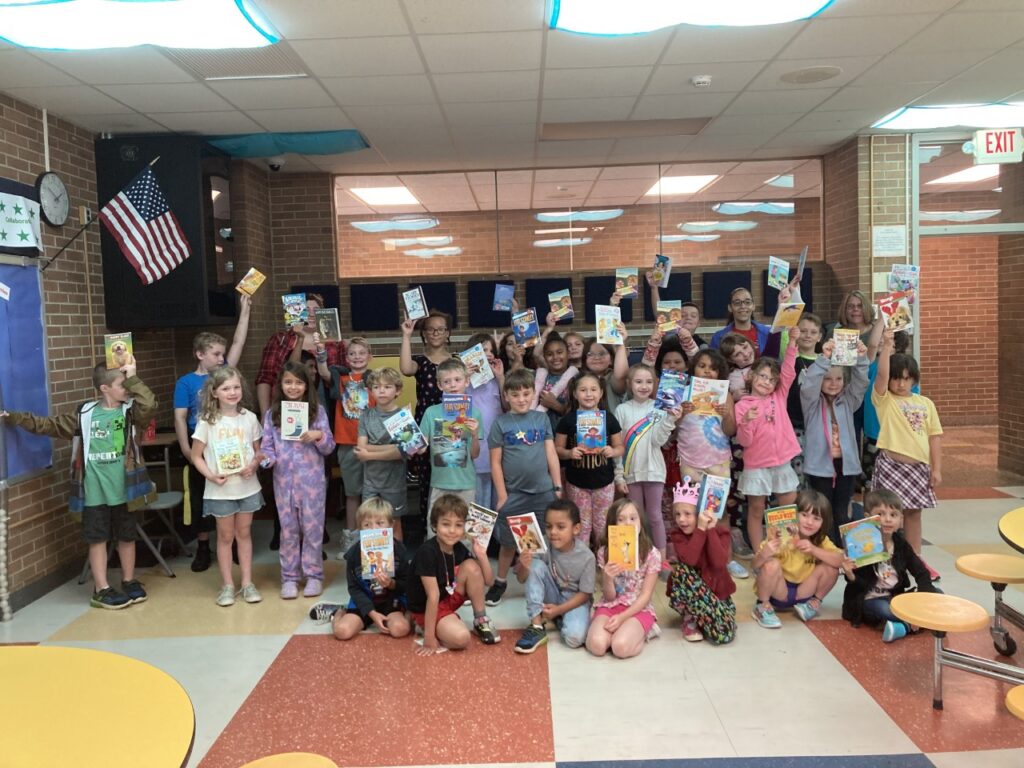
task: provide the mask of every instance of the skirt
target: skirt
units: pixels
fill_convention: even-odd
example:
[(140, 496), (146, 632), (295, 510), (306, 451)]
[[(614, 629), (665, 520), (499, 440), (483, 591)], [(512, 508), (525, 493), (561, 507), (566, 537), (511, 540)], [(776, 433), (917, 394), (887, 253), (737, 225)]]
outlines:
[(871, 489), (886, 489), (894, 492), (900, 497), (905, 509), (923, 509), (937, 507), (937, 500), (930, 482), (930, 465), (923, 463), (904, 463), (893, 460), (885, 451), (879, 451), (875, 463)]

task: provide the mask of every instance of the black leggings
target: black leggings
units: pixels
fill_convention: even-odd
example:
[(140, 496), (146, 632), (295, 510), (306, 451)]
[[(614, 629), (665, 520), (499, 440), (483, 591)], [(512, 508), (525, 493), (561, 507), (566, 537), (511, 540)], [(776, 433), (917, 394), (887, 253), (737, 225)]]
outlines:
[(835, 473), (834, 477), (819, 477), (805, 474), (808, 485), (813, 489), (823, 494), (829, 501), (832, 507), (833, 525), (829, 535), (835, 545), (842, 550), (843, 542), (839, 532), (839, 526), (851, 521), (850, 505), (859, 475), (842, 475), (842, 457), (834, 460)]

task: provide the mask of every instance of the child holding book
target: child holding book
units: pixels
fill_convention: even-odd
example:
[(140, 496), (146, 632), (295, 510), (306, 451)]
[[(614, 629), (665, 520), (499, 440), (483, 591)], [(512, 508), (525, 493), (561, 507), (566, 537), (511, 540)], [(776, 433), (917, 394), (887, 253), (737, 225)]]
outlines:
[[(126, 459), (141, 465), (141, 453), (136, 445), (134, 424), (146, 422), (157, 409), (157, 401), (151, 390), (138, 378), (135, 358), (130, 355), (120, 369), (107, 369), (103, 361), (92, 369), (92, 381), (99, 395), (96, 401), (82, 403), (75, 411), (52, 417), (41, 417), (30, 413), (0, 411), (0, 419), (31, 433), (72, 440), (72, 494), (70, 500), (71, 511), (81, 511), (82, 533), (88, 547), (88, 558), (95, 586), (90, 602), (91, 607), (116, 610), (147, 600), (147, 593), (134, 574), (137, 535), (135, 514), (128, 507), (131, 484), (126, 477)], [(122, 572), (121, 591), (112, 587), (108, 579), (107, 553), (110, 542), (116, 542)]]
[(495, 508), (499, 515), (495, 530), (500, 546), (497, 575), (486, 596), (487, 605), (499, 604), (507, 587), (507, 575), (516, 551), (515, 540), (508, 523), (508, 516), (531, 512), (537, 515), (539, 526), (545, 528), (544, 513), (546, 508), (562, 490), (560, 483), (560, 470), (550, 422), (546, 415), (530, 408), (534, 393), (532, 372), (520, 368), (507, 374), (504, 383), (504, 394), (510, 410), (495, 419), (488, 436), (492, 473), (496, 499)]
[[(308, 368), (300, 362), (287, 361), (282, 369), (271, 408), (264, 414), (261, 467), (273, 469), (274, 495), (281, 529), (279, 553), (282, 586), (280, 594), (282, 599), (295, 599), (298, 595), (298, 583), (304, 574), (306, 580), (303, 597), (319, 596), (323, 590), (322, 548), (324, 533), (327, 482), (324, 467), (324, 457), (334, 450), (335, 444), (325, 409), (321, 406)], [(306, 406), (308, 426), (297, 439), (285, 440), (282, 435), (282, 402), (301, 403)]]
[(801, 488), (805, 487), (803, 476), (804, 470), (803, 452), (805, 444), (804, 433), (804, 418), (800, 395), (800, 384), (803, 371), (812, 365), (817, 358), (817, 349), (821, 339), (823, 323), (815, 313), (803, 312), (794, 334), (797, 341), (797, 354), (794, 367), (796, 386), (791, 387), (787, 401), (787, 412), (794, 429), (794, 433), (801, 448), (801, 454), (792, 459), (791, 464), (801, 483)]
[[(608, 510), (604, 542), (598, 552), (597, 563), (602, 579), (602, 600), (596, 603), (585, 646), (594, 656), (604, 656), (609, 650), (618, 658), (628, 658), (640, 654), (646, 641), (661, 636), (655, 611), (651, 601), (662, 565), (662, 558), (658, 549), (653, 546), (639, 510), (629, 498), (616, 500)], [(638, 570), (625, 571), (619, 564), (607, 562), (607, 528), (613, 525), (634, 525), (638, 532)]]
[(248, 603), (258, 603), (263, 599), (252, 580), (252, 548), (251, 529), (253, 514), (263, 506), (260, 484), (256, 475), (262, 430), (256, 415), (242, 405), (243, 387), (241, 374), (229, 365), (211, 371), (201, 392), (199, 419), (192, 437), (191, 461), (206, 478), (203, 514), (215, 518), (217, 534), (217, 561), (223, 583), (215, 602), (224, 608), (234, 604), (236, 595), (232, 572), (232, 542), (236, 543), (241, 576), (241, 597)]
[(869, 492), (865, 498), (865, 513), (866, 517), (879, 516), (883, 543), (890, 557), (887, 561), (855, 568), (852, 559), (844, 559), (842, 567), (847, 580), (841, 616), (855, 627), (863, 622), (873, 626), (882, 625), (882, 641), (889, 643), (906, 636), (913, 628), (893, 614), (890, 605), (892, 597), (914, 590), (910, 584), (910, 575), (914, 577), (919, 592), (940, 592), (932, 583), (927, 567), (910, 546), (902, 532), (903, 516), (902, 500), (894, 492), (882, 489)]
[(603, 410), (605, 422), (604, 446), (593, 451), (579, 444), (577, 434), (579, 411), (598, 411), (602, 398), (602, 385), (599, 376), (588, 372), (580, 375), (573, 382), (572, 407), (558, 423), (555, 435), (555, 450), (558, 458), (568, 461), (566, 468), (566, 495), (580, 510), (582, 523), (580, 537), (585, 544), (590, 542), (592, 531), (596, 544), (605, 529), (604, 520), (606, 511), (613, 501), (615, 468), (612, 460), (622, 455), (623, 447), (620, 424), (613, 414)]
[(706, 509), (698, 513), (699, 483), (685, 476), (683, 481), (673, 489), (673, 509), (675, 526), (669, 535), (678, 560), (668, 580), (667, 593), (671, 607), (683, 616), (682, 631), (684, 639), (690, 642), (698, 642), (706, 638), (716, 645), (731, 642), (736, 632), (736, 609), (731, 597), (736, 589), (727, 569), (731, 554), (731, 539), (728, 526), (720, 526), (714, 513)]
[(581, 522), (579, 508), (570, 500), (557, 500), (548, 505), (545, 515), (545, 521), (549, 548), (546, 553), (527, 551), (521, 554), (516, 567), (516, 575), (520, 582), (525, 582), (526, 606), (530, 622), (514, 649), (516, 653), (529, 654), (548, 642), (545, 621), (552, 621), (558, 626), (563, 641), (569, 648), (578, 648), (584, 644), (588, 630), (592, 596), (595, 588), (595, 556), (578, 537)]
[[(490, 429), (494, 421), (502, 412), (502, 387), (504, 380), (504, 369), (502, 361), (497, 354), (497, 347), (494, 337), (486, 333), (479, 333), (471, 336), (466, 343), (468, 349), (480, 344), (495, 377), (478, 387), (474, 387), (471, 382), (466, 391), (471, 395), (474, 408), (480, 412), (480, 435), (489, 435)], [(489, 449), (482, 446), (474, 460), (476, 479), (476, 503), (487, 508), (493, 508), (494, 502)], [(472, 378), (473, 371), (469, 371)]]
[(584, 352), (587, 340), (582, 334), (573, 331), (569, 331), (564, 335), (568, 356), (568, 364), (573, 367), (582, 370), (584, 363)]
[(745, 337), (738, 334), (727, 334), (722, 340), (719, 349), (730, 365), (730, 373), (728, 378), (730, 383), (730, 393), (737, 401), (748, 392), (753, 365), (757, 357), (757, 352), (751, 341)]
[(474, 615), (473, 632), (487, 645), (499, 643), (501, 638), (486, 614), (484, 589), (493, 583), (493, 574), (485, 549), (479, 539), (474, 539), (472, 554), (463, 543), (469, 507), (464, 500), (452, 494), (444, 494), (437, 499), (431, 508), (430, 525), (437, 535), (420, 546), (412, 562), (412, 573), (408, 585), (408, 607), (416, 624), (423, 632), (423, 644), (415, 653), (419, 655), (432, 655), (444, 649), (463, 650), (469, 646), (470, 633), (455, 611), (469, 598)]
[(626, 376), (629, 367), (628, 356), (626, 348), (627, 330), (623, 324), (619, 322), (618, 329), (623, 341), (621, 345), (600, 344), (594, 338), (587, 341), (584, 354), (584, 370), (597, 376), (601, 384), (604, 402), (608, 410), (613, 412), (621, 401), (626, 391)]
[(797, 529), (794, 535), (783, 536), (781, 531), (773, 529), (770, 536), (762, 542), (752, 564), (756, 577), (755, 588), (757, 600), (752, 611), (753, 617), (761, 627), (770, 629), (781, 628), (781, 622), (774, 611), (792, 608), (800, 619), (806, 623), (819, 614), (822, 600), (835, 585), (845, 555), (829, 539), (827, 533), (831, 528), (831, 509), (826, 497), (811, 489), (806, 489), (797, 495)]
[(564, 340), (556, 331), (552, 331), (545, 339), (542, 352), (544, 366), (536, 368), (534, 385), (535, 395), (534, 409), (548, 413), (553, 429), (569, 408), (570, 398), (570, 384), (579, 371), (568, 363), (568, 349)]

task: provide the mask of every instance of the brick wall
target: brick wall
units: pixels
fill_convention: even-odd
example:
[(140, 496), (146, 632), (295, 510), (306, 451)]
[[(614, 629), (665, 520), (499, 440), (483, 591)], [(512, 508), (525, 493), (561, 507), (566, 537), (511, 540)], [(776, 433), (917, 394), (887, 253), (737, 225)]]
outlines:
[(823, 242), (825, 258), (836, 278), (836, 295), (829, 296), (830, 304), (837, 307), (842, 295), (855, 288), (864, 287), (861, 277), (861, 254), (860, 177), (863, 173), (861, 166), (867, 163), (862, 160), (861, 139), (854, 139), (842, 147), (824, 156), (822, 164), (823, 214)]

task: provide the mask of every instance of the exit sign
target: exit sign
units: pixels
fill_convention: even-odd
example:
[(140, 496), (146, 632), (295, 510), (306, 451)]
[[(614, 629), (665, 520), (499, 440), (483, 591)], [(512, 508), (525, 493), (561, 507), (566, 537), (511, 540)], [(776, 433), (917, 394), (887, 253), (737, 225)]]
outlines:
[(1012, 163), (1021, 162), (1024, 149), (1024, 132), (1019, 128), (982, 129), (974, 133), (974, 150), (975, 164)]

